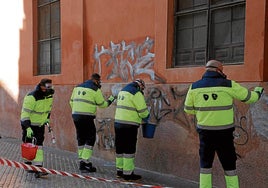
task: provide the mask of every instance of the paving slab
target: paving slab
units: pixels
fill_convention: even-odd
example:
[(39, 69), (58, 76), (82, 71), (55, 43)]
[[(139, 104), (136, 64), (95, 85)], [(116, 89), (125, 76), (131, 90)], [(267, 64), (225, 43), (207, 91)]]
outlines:
[[(78, 164), (76, 153), (57, 149), (58, 148), (48, 147), (44, 146), (44, 168), (51, 170), (51, 169), (60, 172), (67, 172), (71, 174), (76, 174), (84, 176), (88, 176), (92, 178), (92, 180), (75, 177), (71, 175), (60, 175), (50, 174), (41, 178), (35, 178), (34, 174), (26, 172), (24, 168), (18, 168), (8, 165), (0, 165), (0, 188), (67, 188), (110, 188), (143, 187), (154, 187), (151, 185), (162, 187), (187, 188), (198, 188), (198, 182), (193, 182), (182, 178), (158, 173), (138, 168), (134, 169), (136, 173), (142, 175), (143, 179), (132, 184), (122, 182), (120, 179), (116, 179), (115, 174), (115, 163), (92, 157), (92, 161), (98, 171), (94, 173), (79, 173)], [(14, 138), (7, 138), (2, 136), (0, 139), (0, 158), (17, 162), (22, 163), (20, 144), (21, 144), (21, 140)]]

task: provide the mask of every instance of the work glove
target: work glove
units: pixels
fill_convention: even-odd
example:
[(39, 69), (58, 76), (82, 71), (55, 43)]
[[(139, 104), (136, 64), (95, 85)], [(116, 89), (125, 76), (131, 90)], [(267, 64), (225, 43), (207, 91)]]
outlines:
[(48, 128), (48, 132), (51, 133), (53, 130), (49, 123), (48, 122), (45, 124)]
[(45, 124), (49, 124), (50, 123), (50, 119), (47, 119), (45, 123)]
[(108, 102), (108, 106), (110, 106), (112, 102), (117, 98), (112, 95), (110, 96), (109, 97), (107, 101)]
[(149, 113), (147, 117), (142, 119), (143, 123), (144, 124), (148, 124), (150, 116), (150, 115)]
[(50, 120), (51, 119), (47, 119), (43, 125), (41, 126), (49, 126)]
[(32, 138), (33, 134), (33, 130), (29, 127), (25, 130), (27, 131), (26, 137), (28, 138)]
[(254, 91), (259, 95), (259, 99), (260, 98), (264, 90), (264, 88), (262, 87), (255, 87)]

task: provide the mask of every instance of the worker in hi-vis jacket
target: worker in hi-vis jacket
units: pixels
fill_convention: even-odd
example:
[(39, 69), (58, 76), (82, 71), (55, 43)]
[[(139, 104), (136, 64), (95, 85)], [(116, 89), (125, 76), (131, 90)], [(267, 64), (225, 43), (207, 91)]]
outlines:
[(115, 125), (114, 123), (115, 131), (115, 137), (116, 157), (116, 161), (117, 177), (128, 181), (141, 179), (141, 176), (134, 173), (135, 164), (134, 163), (136, 148), (138, 129), (142, 121), (148, 122), (149, 116), (149, 111), (147, 107), (143, 93), (143, 91), (145, 88), (145, 84), (143, 80), (138, 79), (128, 84), (119, 92), (117, 99), (116, 109), (115, 116)]
[[(36, 140), (34, 142), (38, 147), (36, 155), (34, 161), (29, 161), (26, 159), (24, 159), (26, 164), (33, 165), (40, 167), (44, 166), (43, 165), (44, 157), (43, 146), (45, 130), (45, 126), (50, 120), (50, 114), (52, 107), (54, 90), (52, 84), (52, 79), (43, 78), (33, 91), (29, 92), (24, 98), (22, 106), (20, 122), (21, 122), (22, 132), (22, 141), (31, 143), (33, 136)], [(43, 176), (49, 174), (44, 172), (36, 172), (37, 177)], [(35, 172), (32, 170), (28, 170), (28, 172)]]
[(94, 167), (90, 161), (93, 152), (93, 148), (96, 140), (96, 127), (94, 121), (96, 117), (97, 107), (104, 108), (109, 107), (116, 98), (111, 95), (106, 102), (104, 98), (101, 89), (100, 91), (101, 85), (101, 78), (99, 74), (93, 73), (90, 80), (86, 80), (86, 81), (78, 85), (73, 89), (70, 101), (70, 105), (72, 110), (72, 117), (76, 130), (78, 148), (79, 170), (83, 173), (92, 172), (96, 172), (96, 167)]
[(248, 104), (253, 103), (259, 100), (263, 92), (263, 87), (255, 87), (254, 91), (250, 91), (233, 80), (229, 80), (223, 72), (223, 66), (221, 62), (214, 60), (207, 61), (206, 68), (205, 66), (206, 71), (201, 79), (191, 84), (186, 97), (184, 111), (189, 114), (195, 115), (197, 122), (197, 131), (199, 135), (200, 144), (199, 148), (200, 164), (200, 188), (212, 188), (212, 166), (215, 154), (217, 154), (225, 173), (226, 188), (239, 188), (239, 181), (236, 172), (236, 162), (237, 158), (234, 145), (233, 137), (234, 127), (234, 110), (233, 106), (234, 98)]

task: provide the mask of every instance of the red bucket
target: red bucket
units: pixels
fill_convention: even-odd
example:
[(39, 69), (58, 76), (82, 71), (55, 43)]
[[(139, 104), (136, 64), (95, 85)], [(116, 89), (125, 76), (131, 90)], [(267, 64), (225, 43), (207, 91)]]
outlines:
[(21, 146), (21, 151), (22, 157), (28, 160), (33, 160), (36, 156), (37, 151), (38, 147), (38, 146), (33, 143), (22, 143)]

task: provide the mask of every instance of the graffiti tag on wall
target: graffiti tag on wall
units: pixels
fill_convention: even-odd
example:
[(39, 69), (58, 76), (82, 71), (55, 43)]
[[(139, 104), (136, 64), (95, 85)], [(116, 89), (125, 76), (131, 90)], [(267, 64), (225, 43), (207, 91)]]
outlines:
[[(97, 45), (95, 45), (94, 52), (94, 71), (101, 75), (102, 71), (102, 66), (104, 63), (106, 67), (112, 67), (111, 72), (107, 76), (107, 80), (109, 80), (117, 77), (122, 79), (122, 81), (126, 82), (134, 80), (138, 75), (144, 74), (148, 75), (152, 81), (157, 81), (161, 83), (165, 83), (164, 79), (157, 75), (153, 69), (154, 64), (154, 60), (155, 54), (151, 52), (154, 42), (155, 41), (147, 37), (144, 42), (140, 44), (136, 44), (135, 42), (131, 42), (127, 45), (125, 41), (117, 44), (110, 42), (110, 46), (108, 49), (101, 45), (101, 49), (99, 51)], [(106, 62), (102, 62), (102, 56), (108, 56), (108, 57)]]
[[(161, 83), (165, 83), (165, 79), (160, 77), (154, 70), (154, 59), (155, 55), (152, 50), (155, 41), (148, 37), (141, 43), (139, 45), (132, 41), (128, 44), (124, 41), (117, 43), (110, 42), (110, 46), (106, 48), (103, 46), (99, 49), (97, 44), (95, 45), (94, 52), (94, 72), (102, 74), (103, 65), (107, 67), (104, 69), (110, 70), (107, 75), (107, 80), (110, 80), (114, 78), (119, 78), (125, 83), (133, 80), (138, 76), (142, 74), (148, 75), (152, 81), (157, 81)], [(189, 131), (189, 133), (196, 130), (195, 129), (196, 120), (189, 118), (184, 111), (184, 103), (188, 87), (182, 90), (181, 90), (174, 86), (168, 86), (169, 88), (165, 89), (154, 86), (147, 88), (146, 100), (151, 112), (151, 118), (154, 123), (159, 124), (164, 120), (168, 119), (173, 121)], [(235, 115), (236, 123), (236, 130), (234, 134), (237, 145), (243, 145), (247, 143), (249, 135), (247, 131), (247, 118), (244, 113)], [(112, 93), (115, 97), (122, 88), (122, 84), (117, 83), (112, 88)], [(106, 147), (107, 148), (112, 148), (113, 146)]]

